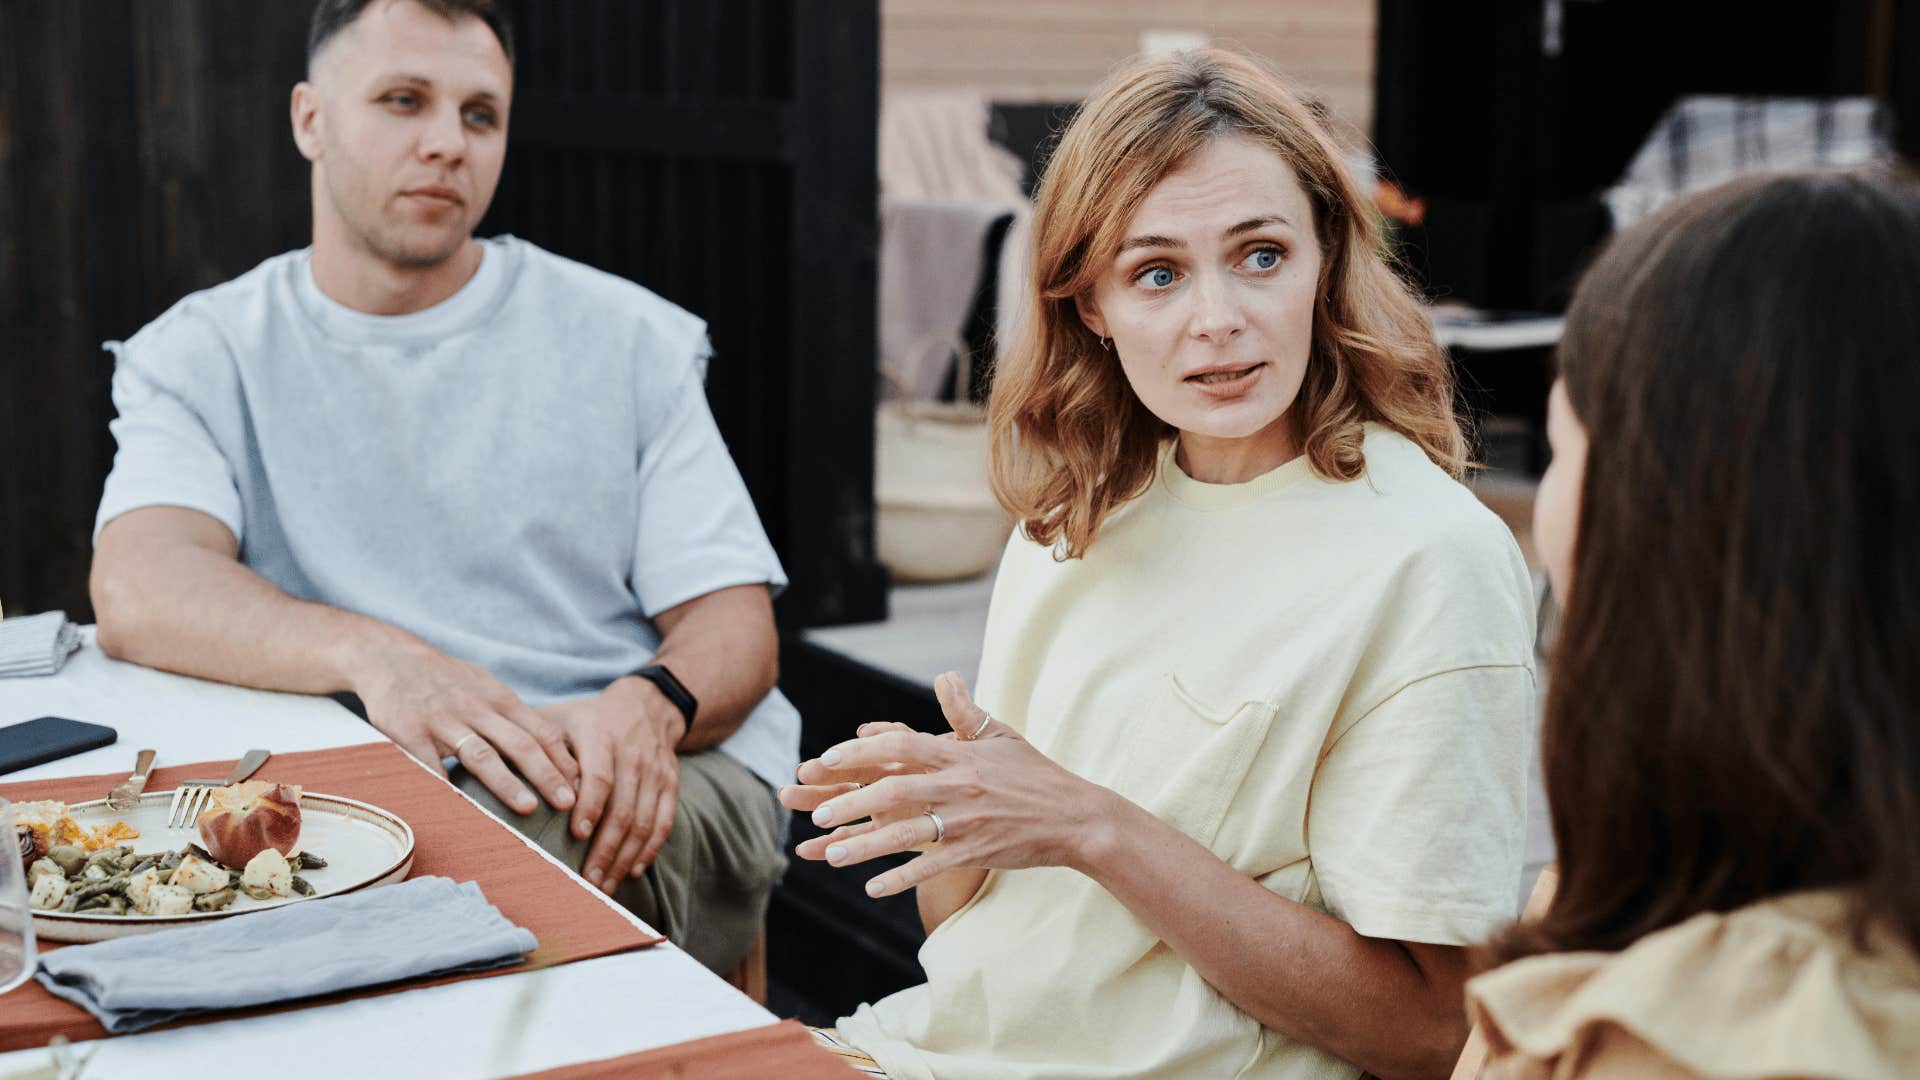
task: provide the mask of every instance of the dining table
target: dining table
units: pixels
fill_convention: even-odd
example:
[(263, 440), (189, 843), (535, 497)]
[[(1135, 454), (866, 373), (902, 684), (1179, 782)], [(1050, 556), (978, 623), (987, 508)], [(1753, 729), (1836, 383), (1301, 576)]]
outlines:
[[(518, 833), (502, 827), (581, 890), (568, 901), (603, 904), (650, 944), (605, 955), (457, 981), (323, 998), (307, 1005), (76, 1042), (73, 1054), (89, 1055), (87, 1078), (196, 1074), (215, 1062), (255, 1062), (281, 1080), (384, 1075), (447, 1078), (617, 1075), (660, 1076), (852, 1075), (813, 1048), (804, 1028), (774, 1016)], [(269, 748), (275, 756), (339, 752), (387, 741), (376, 729), (330, 698), (243, 689), (155, 670), (105, 656), (87, 627), (80, 648), (56, 675), (0, 679), (0, 726), (45, 715), (109, 725), (119, 733), (114, 744), (0, 777), (0, 793), (29, 781), (131, 772), (137, 749), (156, 749), (161, 765), (231, 761), (252, 747)], [(38, 1045), (0, 1053), (0, 1079), (46, 1064), (50, 1051)], [(25, 1005), (8, 1007), (35, 987), (31, 983), (0, 998), (0, 1044)], [(527, 927), (540, 937), (544, 928), (536, 917)]]

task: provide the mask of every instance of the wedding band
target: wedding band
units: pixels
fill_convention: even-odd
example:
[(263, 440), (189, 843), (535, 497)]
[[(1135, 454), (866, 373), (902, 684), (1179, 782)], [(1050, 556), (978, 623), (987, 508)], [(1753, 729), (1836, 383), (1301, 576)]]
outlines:
[(458, 758), (460, 755), (462, 747), (470, 740), (479, 737), (478, 731), (470, 731), (452, 745), (451, 756)]
[(932, 842), (936, 844), (941, 842), (944, 837), (944, 823), (936, 811), (930, 809), (925, 812), (925, 816), (931, 819), (936, 831)]
[(968, 741), (977, 740), (984, 731), (994, 720), (991, 715), (983, 711), (983, 718), (980, 724), (971, 734), (966, 737)]

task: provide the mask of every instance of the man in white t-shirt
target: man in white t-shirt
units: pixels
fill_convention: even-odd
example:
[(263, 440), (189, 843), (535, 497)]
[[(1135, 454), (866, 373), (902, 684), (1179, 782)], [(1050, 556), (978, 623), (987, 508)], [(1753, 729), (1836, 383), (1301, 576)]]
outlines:
[(99, 508), (92, 587), (102, 649), (119, 658), (225, 682), (284, 691), (356, 695), (373, 725), (433, 768), (456, 758), (455, 782), (718, 971), (732, 967), (752, 943), (780, 868), (780, 812), (768, 787), (793, 775), (799, 717), (774, 688), (777, 662), (770, 593), (786, 581), (705, 403), (706, 325), (644, 289), (510, 238), (473, 238), (500, 176), (513, 82), (510, 33), (491, 0), (320, 0), (309, 42), (309, 76), (291, 95), (293, 137), (312, 165), (313, 244), (183, 300), (114, 351), (117, 456)]

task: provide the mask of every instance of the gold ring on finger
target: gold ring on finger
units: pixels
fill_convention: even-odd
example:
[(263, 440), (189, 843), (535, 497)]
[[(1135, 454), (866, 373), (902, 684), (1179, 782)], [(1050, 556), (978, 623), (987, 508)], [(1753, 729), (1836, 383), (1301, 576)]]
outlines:
[(453, 744), (451, 753), (453, 757), (459, 758), (462, 749), (467, 742), (480, 736), (477, 731), (470, 731)]

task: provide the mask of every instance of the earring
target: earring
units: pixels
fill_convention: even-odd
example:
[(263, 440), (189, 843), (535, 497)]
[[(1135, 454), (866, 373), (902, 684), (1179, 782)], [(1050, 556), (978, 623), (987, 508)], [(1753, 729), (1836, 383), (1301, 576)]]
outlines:
[(1111, 347), (1108, 338), (1101, 336), (1099, 339), (1103, 351), (1111, 352)]

